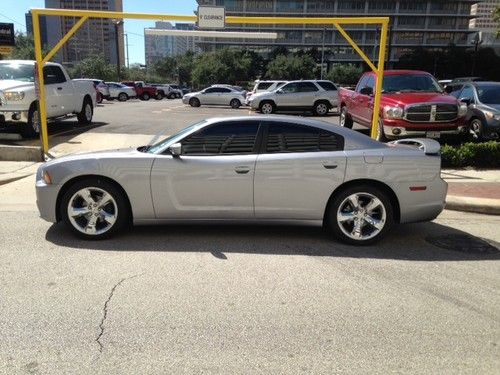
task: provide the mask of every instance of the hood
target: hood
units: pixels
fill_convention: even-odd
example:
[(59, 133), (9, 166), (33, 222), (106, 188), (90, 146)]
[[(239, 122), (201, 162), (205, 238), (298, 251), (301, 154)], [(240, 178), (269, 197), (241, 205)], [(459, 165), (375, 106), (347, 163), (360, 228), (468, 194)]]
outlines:
[(111, 158), (116, 157), (118, 158), (131, 156), (138, 153), (137, 148), (131, 148), (116, 149), (100, 151), (90, 152), (84, 152), (76, 153), (55, 158), (43, 164), (44, 167), (48, 167), (66, 162), (86, 160), (90, 159), (103, 158)]
[(276, 94), (275, 91), (262, 91), (264, 92), (259, 92), (251, 95), (252, 100), (253, 99), (256, 98), (265, 98), (272, 97)]
[(4, 91), (11, 90), (27, 88), (35, 86), (33, 82), (20, 81), (16, 80), (0, 80), (0, 90)]
[(382, 95), (382, 103), (385, 105), (397, 105), (402, 106), (421, 103), (423, 104), (428, 103), (436, 103), (455, 104), (459, 104), (456, 98), (450, 95), (437, 93), (429, 93), (409, 92), (407, 93), (400, 93), (388, 94), (386, 93)]
[(500, 114), (500, 104), (482, 104), (479, 106), (477, 106), (481, 108), (479, 109), (486, 110), (495, 112), (499, 112)]

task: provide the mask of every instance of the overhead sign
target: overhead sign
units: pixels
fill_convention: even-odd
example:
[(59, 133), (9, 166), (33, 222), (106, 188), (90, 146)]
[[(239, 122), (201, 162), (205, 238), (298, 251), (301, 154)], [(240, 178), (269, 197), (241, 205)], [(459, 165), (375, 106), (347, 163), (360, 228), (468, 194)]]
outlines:
[(14, 29), (14, 24), (12, 23), (0, 23), (0, 46), (15, 46)]
[(10, 55), (14, 47), (12, 46), (0, 46), (0, 55)]
[(225, 26), (225, 7), (220, 7), (198, 6), (198, 27), (204, 29), (223, 29)]

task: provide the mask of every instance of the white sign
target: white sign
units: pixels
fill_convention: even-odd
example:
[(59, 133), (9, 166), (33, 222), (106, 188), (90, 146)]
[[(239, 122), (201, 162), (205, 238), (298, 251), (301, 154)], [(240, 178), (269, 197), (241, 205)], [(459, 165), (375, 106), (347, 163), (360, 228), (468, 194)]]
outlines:
[(198, 6), (198, 27), (204, 29), (223, 29), (225, 26), (225, 7), (218, 7)]

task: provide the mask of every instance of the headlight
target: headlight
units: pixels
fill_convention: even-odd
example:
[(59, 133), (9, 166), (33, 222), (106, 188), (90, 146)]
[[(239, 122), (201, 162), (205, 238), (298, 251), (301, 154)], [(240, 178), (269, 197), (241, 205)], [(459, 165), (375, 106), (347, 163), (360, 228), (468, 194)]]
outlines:
[(43, 171), (42, 173), (42, 177), (44, 181), (47, 185), (51, 185), (52, 183), (52, 179), (50, 175), (47, 171)]
[(483, 112), (485, 116), (485, 117), (489, 119), (500, 120), (500, 114), (495, 113), (491, 111), (485, 111)]
[(394, 119), (399, 119), (403, 117), (404, 112), (403, 108), (399, 107), (397, 107), (385, 106), (383, 112), (385, 118)]
[(460, 117), (462, 117), (466, 115), (468, 108), (468, 107), (465, 103), (461, 103), (459, 104), (458, 115)]
[(25, 93), (23, 92), (14, 92), (10, 91), (12, 92), (4, 92), (4, 96), (7, 101), (19, 101), (23, 99), (25, 95)]

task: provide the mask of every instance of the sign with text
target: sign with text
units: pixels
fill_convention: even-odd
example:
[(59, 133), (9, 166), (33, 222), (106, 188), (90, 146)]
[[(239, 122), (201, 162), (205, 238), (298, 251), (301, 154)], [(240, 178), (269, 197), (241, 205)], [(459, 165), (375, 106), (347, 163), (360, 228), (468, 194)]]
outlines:
[(14, 24), (12, 23), (0, 23), (0, 46), (15, 46), (14, 29)]
[(12, 52), (14, 48), (13, 46), (0, 46), (0, 55), (10, 55)]
[(198, 6), (198, 27), (204, 29), (223, 29), (225, 26), (225, 7), (220, 7)]

